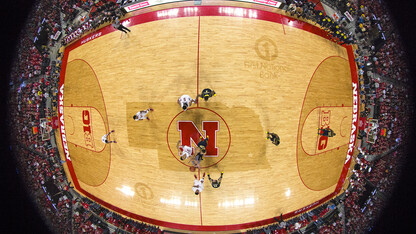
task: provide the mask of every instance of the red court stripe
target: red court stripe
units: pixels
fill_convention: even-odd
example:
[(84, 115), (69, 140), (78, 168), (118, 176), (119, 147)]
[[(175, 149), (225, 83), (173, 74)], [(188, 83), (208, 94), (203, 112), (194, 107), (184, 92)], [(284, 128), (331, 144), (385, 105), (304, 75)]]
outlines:
[(282, 15), (279, 15), (279, 16), (281, 19), (281, 23), (283, 30), (285, 36), (286, 34), (284, 24), (285, 24), (282, 18)]
[[(198, 44), (197, 61), (197, 96), (199, 93), (199, 70), (200, 60), (199, 62), (200, 54), (200, 17), (199, 15), (198, 24)], [(196, 99), (197, 103), (197, 107), (199, 107), (199, 101), (198, 96)]]
[(202, 202), (201, 197), (202, 193), (200, 193), (199, 196), (200, 213), (201, 227), (203, 225), (202, 216)]

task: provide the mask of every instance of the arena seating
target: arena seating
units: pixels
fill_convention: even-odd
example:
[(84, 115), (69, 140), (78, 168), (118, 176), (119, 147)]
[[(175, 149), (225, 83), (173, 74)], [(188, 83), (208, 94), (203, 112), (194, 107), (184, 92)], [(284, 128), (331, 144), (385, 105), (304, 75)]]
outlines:
[[(402, 158), (405, 153), (399, 146), (405, 144), (409, 135), (407, 125), (411, 120), (407, 113), (411, 110), (406, 101), (409, 94), (406, 85), (410, 78), (408, 66), (403, 59), (404, 50), (401, 44), (399, 34), (395, 31), (386, 7), (377, 0), (348, 0), (342, 8), (349, 9), (356, 21), (355, 32), (350, 32), (345, 26), (335, 22), (316, 8), (315, 2), (303, 1), (287, 1), (286, 13), (300, 20), (312, 21), (326, 30), (334, 42), (341, 44), (357, 44), (356, 59), (361, 85), (362, 104), (366, 107), (361, 113), (362, 117), (377, 119), (379, 124), (377, 140), (372, 144), (363, 141), (361, 157), (354, 158), (355, 168), (351, 169), (350, 186), (345, 192), (329, 202), (289, 220), (282, 220), (268, 226), (247, 230), (247, 233), (297, 233), (301, 230), (318, 233), (347, 233), (362, 232), (371, 226), (382, 209), (385, 201), (391, 194), (391, 189), (396, 181), (402, 165)], [(35, 35), (40, 24), (46, 23), (49, 37), (60, 31), (66, 36), (82, 27), (82, 22), (77, 22), (77, 17), (83, 12), (89, 12), (84, 22), (90, 22), (92, 27), (87, 30), (93, 30), (111, 22), (125, 14), (116, 0), (41, 0), (31, 13), (30, 18), (18, 45), (18, 55), (11, 72), (11, 97), (9, 101), (12, 110), (9, 115), (13, 138), (14, 151), (25, 185), (53, 231), (60, 233), (76, 233), (81, 232), (107, 233), (111, 229), (117, 233), (162, 233), (160, 228), (121, 216), (74, 192), (71, 185), (67, 180), (59, 153), (54, 140), (51, 119), (56, 117), (57, 99), (61, 54), (52, 49), (64, 44), (62, 36), (59, 40), (50, 39), (46, 47), (36, 48), (32, 39)], [(369, 39), (370, 33), (378, 24), (382, 25), (382, 30), (386, 38), (381, 44), (375, 45)], [(42, 136), (42, 131), (52, 134), (50, 139), (45, 140)], [(46, 126), (40, 124), (42, 118), (48, 120)], [(365, 195), (364, 204), (356, 202)], [(51, 185), (55, 185), (59, 192), (51, 189)], [(376, 156), (369, 161), (368, 155)], [(365, 131), (361, 131), (360, 135), (365, 136)], [(126, 4), (135, 1), (122, 1)], [(368, 193), (369, 184), (372, 190)]]

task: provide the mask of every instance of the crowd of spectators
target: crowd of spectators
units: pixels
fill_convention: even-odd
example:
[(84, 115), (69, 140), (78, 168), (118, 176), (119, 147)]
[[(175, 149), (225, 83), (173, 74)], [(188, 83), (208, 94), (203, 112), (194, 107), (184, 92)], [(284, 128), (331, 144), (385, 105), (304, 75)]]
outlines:
[(382, 74), (383, 76), (387, 76), (393, 79), (406, 82), (409, 81), (409, 71), (406, 67), (406, 64), (401, 58), (405, 57), (405, 52), (400, 42), (398, 34), (392, 32), (392, 35), (387, 39), (387, 43), (383, 45), (383, 47), (378, 51), (373, 56), (378, 59), (375, 62), (376, 69), (378, 74)]
[[(62, 186), (66, 183), (66, 178), (64, 172), (57, 155), (52, 156), (39, 153), (30, 148), (26, 148), (25, 144), (16, 143), (14, 149), (14, 153), (19, 156), (17, 159), (19, 171), (18, 172), (23, 180), (27, 189), (45, 220), (45, 221), (52, 229), (60, 232), (61, 233), (71, 233), (71, 221), (70, 217), (71, 205), (65, 193), (57, 194), (50, 194), (46, 185), (51, 183), (60, 184), (62, 191), (65, 191)], [(55, 202), (52, 197), (52, 196), (54, 196)]]
[[(377, 119), (378, 123), (377, 131), (377, 135), (374, 143), (365, 148), (366, 153), (376, 155), (384, 153), (399, 143), (409, 135), (408, 128), (410, 108), (409, 105), (409, 91), (406, 84), (408, 82), (409, 72), (407, 65), (403, 56), (404, 52), (397, 33), (394, 31), (385, 31), (393, 29), (392, 22), (384, 20), (390, 18), (385, 7), (378, 1), (371, 1), (367, 2), (359, 1), (354, 1), (358, 4), (366, 4), (356, 8), (356, 13), (357, 21), (356, 26), (358, 33), (363, 39), (358, 41), (359, 51), (356, 59), (359, 70), (361, 89), (361, 101), (365, 106), (365, 110), (361, 112), (361, 116)], [(370, 35), (369, 31), (373, 31), (374, 27), (378, 32), (374, 40), (369, 39)], [(368, 133), (368, 129), (360, 134), (365, 137)], [(379, 40), (385, 36), (384, 40), (381, 44)], [(360, 22), (368, 26), (362, 27)], [(379, 43), (374, 46), (373, 42)], [(372, 114), (370, 110), (374, 110)]]
[(387, 10), (379, 1), (375, 0), (366, 1), (360, 0), (356, 2), (361, 6), (357, 8), (356, 32), (360, 37), (363, 44), (368, 43), (368, 37), (372, 38), (378, 33), (371, 33), (375, 31), (380, 31), (379, 38), (386, 40), (381, 47), (376, 49), (374, 45), (369, 44), (363, 48), (369, 50), (368, 56), (372, 58), (371, 61), (375, 67), (375, 71), (379, 74), (390, 78), (396, 80), (408, 82), (409, 80), (409, 71), (408, 66), (403, 58), (405, 54), (403, 46), (400, 42), (400, 37), (398, 33), (393, 30), (393, 24)]
[[(16, 61), (12, 70), (10, 86), (12, 93), (9, 103), (14, 110), (10, 112), (10, 123), (14, 138), (14, 149), (19, 166), (19, 172), (35, 202), (43, 213), (52, 229), (60, 233), (84, 232), (105, 233), (111, 227), (118, 232), (145, 233), (161, 233), (160, 228), (123, 217), (73, 192), (71, 184), (66, 178), (62, 161), (56, 146), (52, 143), (53, 137), (51, 118), (56, 117), (57, 91), (59, 79), (59, 61), (51, 61), (51, 47), (65, 42), (54, 37), (59, 32), (68, 35), (82, 29), (72, 40), (78, 38), (87, 31), (96, 29), (103, 24), (109, 24), (126, 13), (119, 6), (133, 1), (98, 0), (41, 0), (33, 11), (19, 42)], [(299, 19), (313, 21), (326, 30), (335, 42), (342, 44), (358, 43), (359, 48), (356, 52), (361, 86), (361, 100), (365, 108), (361, 112), (362, 117), (374, 118), (378, 120), (377, 140), (360, 149), (360, 154), (354, 159), (356, 163), (351, 171), (349, 186), (344, 195), (288, 221), (278, 217), (275, 224), (247, 231), (247, 233), (279, 233), (296, 232), (302, 229), (317, 230), (321, 233), (347, 233), (367, 229), (383, 206), (383, 197), (388, 197), (398, 175), (400, 166), (400, 158), (403, 153), (400, 149), (392, 150), (407, 139), (407, 124), (410, 120), (409, 109), (406, 102), (409, 94), (404, 84), (409, 81), (407, 65), (401, 58), (404, 53), (398, 34), (394, 31), (386, 10), (380, 2), (375, 0), (366, 1), (360, 0), (346, 1), (345, 7), (356, 19), (355, 32), (350, 32), (347, 28), (344, 19), (337, 21), (316, 9), (316, 4), (305, 0), (287, 0), (288, 4), (287, 12)], [(32, 39), (37, 36), (39, 27), (43, 27), (48, 35), (48, 46), (36, 47)], [(379, 46), (373, 46), (371, 38), (375, 30), (385, 36), (384, 42)], [(374, 161), (367, 160), (365, 155), (381, 155)], [(47, 184), (56, 186), (57, 190), (52, 195), (48, 188)], [(52, 133), (52, 139), (45, 139), (41, 132)], [(366, 203), (362, 204), (356, 202), (363, 197), (367, 198)], [(41, 123), (40, 119), (46, 119), (46, 125)], [(359, 133), (365, 137), (366, 131)], [(83, 27), (86, 22), (89, 26)]]
[(125, 218), (116, 213), (112, 212), (98, 204), (87, 199), (84, 199), (87, 205), (89, 210), (97, 216), (109, 223), (122, 230), (133, 233), (161, 233), (160, 227), (150, 225), (133, 220)]
[(391, 192), (391, 188), (394, 187), (394, 180), (398, 177), (401, 164), (399, 151), (395, 151), (388, 154), (382, 158), (376, 161), (372, 171), (367, 178), (373, 185), (377, 187), (379, 191), (389, 196)]
[(312, 1), (306, 0), (286, 0), (286, 4), (288, 4), (286, 10), (291, 16), (295, 16), (299, 19), (306, 20), (310, 20), (324, 29), (327, 33), (331, 40), (342, 45), (345, 44), (350, 44), (354, 43), (355, 39), (352, 33), (346, 29), (345, 24), (341, 23), (343, 19), (335, 20), (329, 16), (328, 16), (322, 11), (316, 8), (317, 4)]
[(106, 224), (101, 222), (101, 220), (96, 217), (90, 212), (81, 205), (77, 207), (74, 211), (73, 219), (74, 225), (74, 226), (73, 230), (78, 233), (94, 233), (98, 234), (103, 233), (109, 233), (108, 228)]
[(377, 219), (385, 205), (386, 200), (390, 197), (394, 184), (398, 177), (402, 166), (399, 156), (402, 152), (402, 148), (387, 154), (377, 160), (370, 162), (363, 159), (358, 159), (354, 169), (353, 175), (350, 180), (351, 186), (346, 192), (346, 199), (342, 202), (345, 206), (346, 224), (346, 229), (347, 233), (360, 232), (364, 230), (370, 230), (372, 226)]
[(15, 131), (18, 142), (39, 152), (46, 155), (53, 155), (55, 151), (50, 142), (44, 140), (50, 138), (51, 123), (48, 124), (48, 119), (51, 119), (52, 110), (46, 106), (47, 99), (51, 100), (49, 93), (53, 92), (53, 86), (48, 78), (43, 77), (32, 83), (23, 82), (20, 86), (16, 87), (16, 96), (10, 100), (10, 104), (14, 106), (17, 110), (17, 112), (12, 112), (10, 117), (13, 117), (14, 123), (16, 126)]
[[(301, 231), (306, 231), (309, 233), (327, 229), (332, 230), (334, 226), (333, 227), (333, 223), (342, 224), (342, 214), (338, 207), (339, 199), (334, 199), (310, 211), (304, 213), (294, 218), (284, 220), (282, 215), (279, 217), (275, 217), (276, 223), (260, 228), (253, 229), (245, 231), (249, 234), (259, 234), (263, 233), (268, 234), (274, 233), (272, 234), (295, 233)], [(335, 229), (335, 232), (330, 233), (342, 233), (342, 227)]]
[(355, 9), (353, 11), (357, 18), (356, 23), (356, 32), (364, 32), (365, 36), (370, 36), (370, 32), (377, 29), (386, 32), (390, 32), (393, 28), (393, 24), (391, 23), (391, 19), (386, 7), (381, 4), (378, 0), (371, 0), (367, 1), (361, 0), (351, 2), (351, 9)]
[[(65, 16), (69, 15), (69, 16), (73, 15), (73, 12), (77, 12), (74, 16), (69, 18), (69, 21), (64, 21), (65, 27), (63, 28), (66, 34), (66, 36), (63, 41), (63, 46), (81, 37), (83, 34), (92, 30), (95, 30), (104, 24), (114, 22), (116, 18), (120, 18), (124, 16), (127, 12), (114, 0), (107, 0), (91, 1), (93, 0), (80, 1), (72, 0), (70, 4), (64, 5), (67, 6), (62, 8), (62, 12)], [(78, 20), (75, 20), (78, 13)]]
[(86, 198), (77, 198), (73, 200), (74, 212), (73, 221), (74, 219), (74, 230), (79, 232), (86, 233), (104, 233), (109, 230), (109, 225), (113, 226), (115, 230), (115, 233), (122, 233), (129, 232), (127, 233), (148, 234), (158, 234), (162, 232), (159, 227), (150, 225), (140, 222), (122, 217), (122, 216), (105, 208), (98, 204)]

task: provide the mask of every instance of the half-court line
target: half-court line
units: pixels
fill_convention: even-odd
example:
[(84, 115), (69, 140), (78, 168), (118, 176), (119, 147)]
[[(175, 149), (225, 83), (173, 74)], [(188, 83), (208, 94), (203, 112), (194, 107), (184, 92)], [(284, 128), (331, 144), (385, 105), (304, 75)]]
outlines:
[[(200, 61), (199, 63), (200, 49), (200, 15), (198, 18), (198, 42), (197, 59), (197, 89), (196, 94), (197, 92), (197, 96), (198, 98), (199, 90), (199, 67)], [(199, 107), (199, 102), (197, 97), (197, 107)]]

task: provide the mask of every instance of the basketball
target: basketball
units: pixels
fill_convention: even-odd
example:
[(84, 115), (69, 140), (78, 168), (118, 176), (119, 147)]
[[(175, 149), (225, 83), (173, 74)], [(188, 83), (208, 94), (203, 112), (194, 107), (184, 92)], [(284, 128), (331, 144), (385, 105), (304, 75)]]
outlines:
[(192, 166), (188, 169), (192, 172), (193, 172), (197, 169), (193, 166)]

